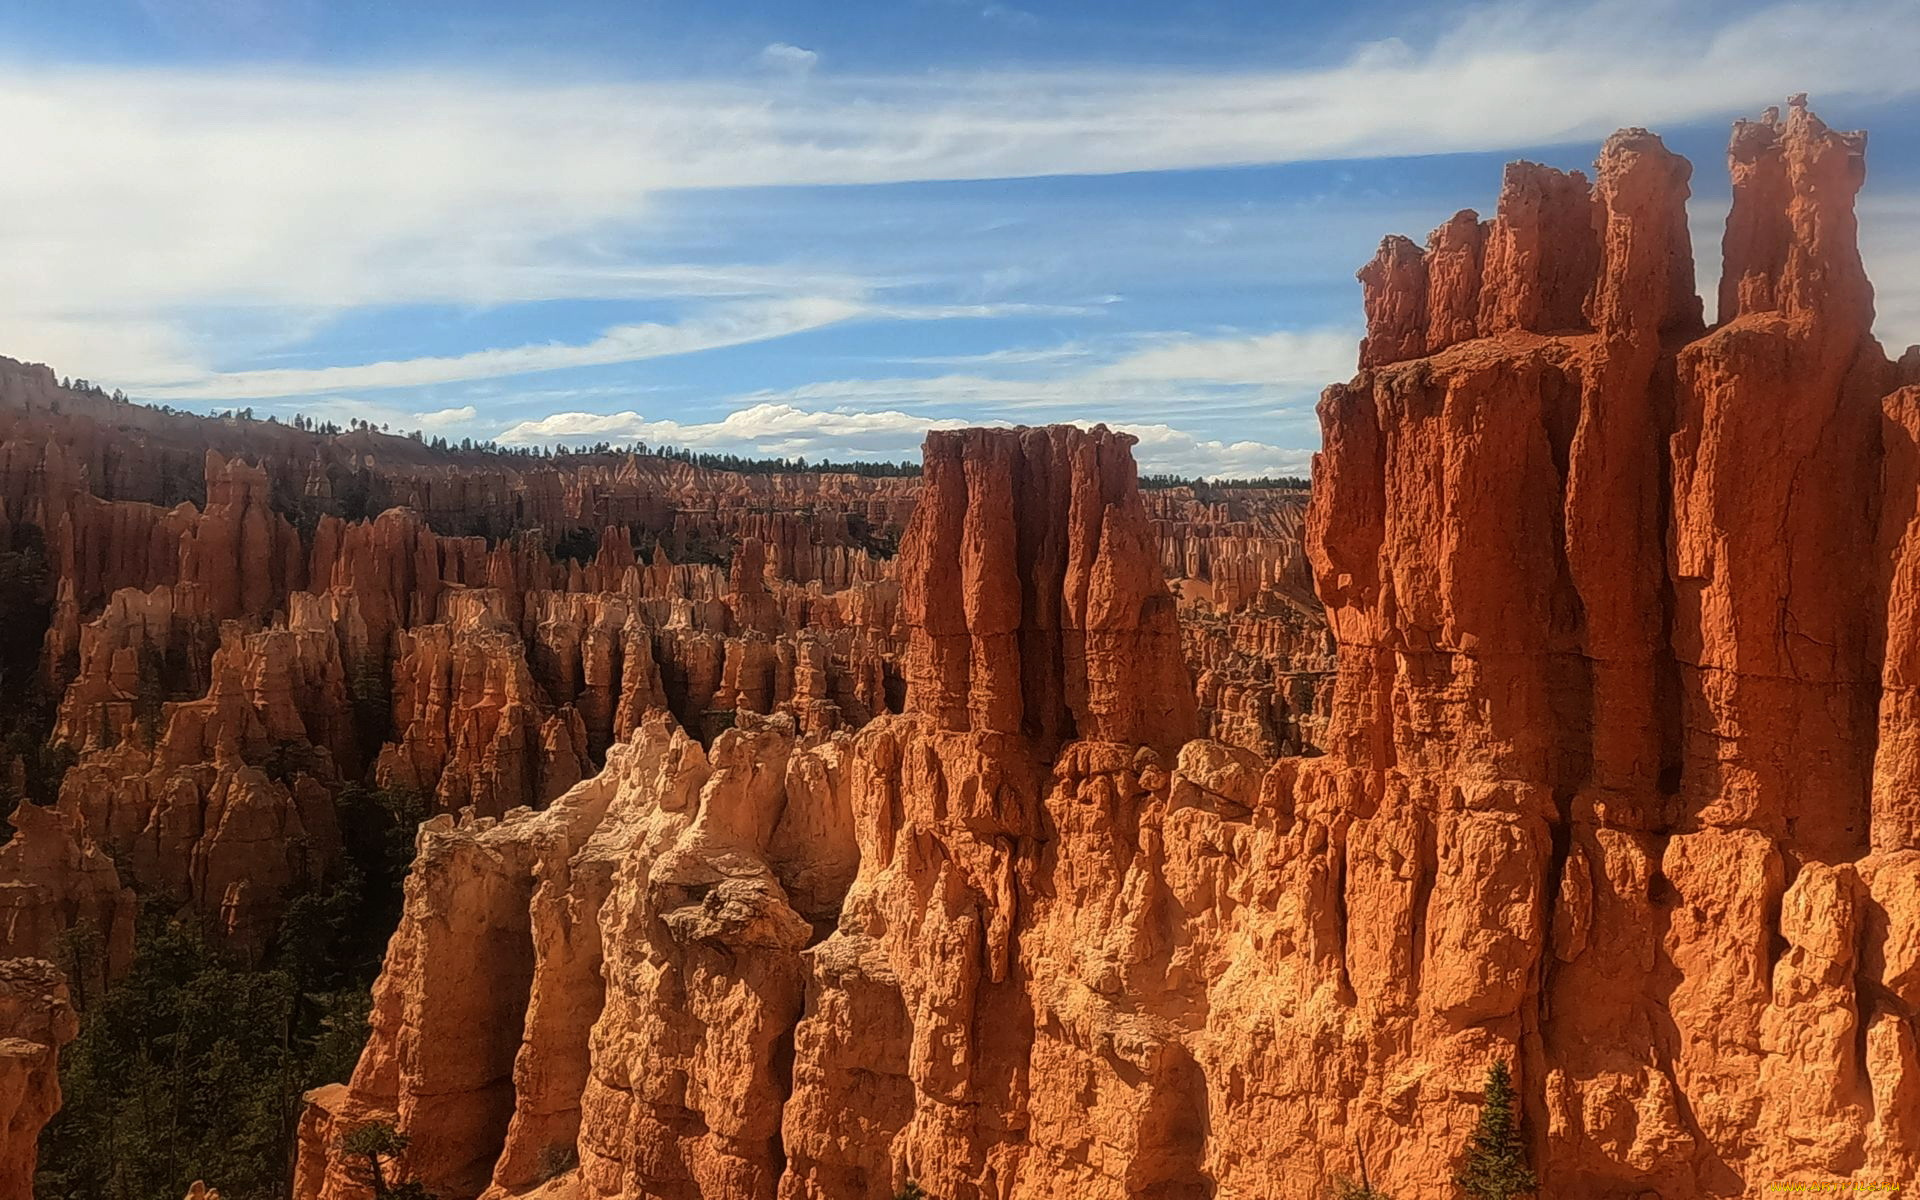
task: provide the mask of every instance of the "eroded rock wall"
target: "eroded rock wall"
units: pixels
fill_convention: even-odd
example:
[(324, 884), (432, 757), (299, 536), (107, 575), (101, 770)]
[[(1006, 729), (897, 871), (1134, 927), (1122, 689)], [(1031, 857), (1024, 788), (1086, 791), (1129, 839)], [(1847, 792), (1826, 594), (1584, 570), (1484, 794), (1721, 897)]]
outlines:
[[(1756, 1195), (1773, 1179), (1912, 1180), (1920, 1159), (1904, 1110), (1912, 1075), (1910, 1009), (1898, 996), (1910, 843), (1895, 776), (1905, 755), (1899, 633), (1913, 622), (1899, 592), (1913, 492), (1907, 394), (1871, 333), (1871, 295), (1854, 242), (1853, 197), (1864, 176), (1862, 135), (1832, 132), (1800, 103), (1736, 127), (1729, 156), (1734, 182), (1717, 327), (1702, 331), (1683, 219), (1687, 169), (1644, 131), (1623, 131), (1604, 148), (1590, 197), (1594, 282), (1578, 315), (1553, 298), (1586, 273), (1590, 255), (1542, 242), (1502, 211), (1484, 259), (1480, 339), (1385, 357), (1325, 399), (1310, 548), (1341, 656), (1332, 755), (1353, 766), (1341, 905), (1352, 931), (1404, 910), (1415, 954), (1392, 974), (1413, 979), (1425, 1029), (1400, 1060), (1421, 1067), (1406, 1113), (1441, 1114), (1491, 1053), (1517, 1061), (1545, 1188), (1566, 1197)], [(1444, 1146), (1349, 1107), (1377, 1179), (1396, 1191), (1420, 1186)], [(1577, 231), (1568, 185), (1532, 170), (1509, 174), (1502, 209), (1523, 198), (1526, 219)], [(1407, 898), (1356, 895), (1381, 841), (1401, 843)], [(1402, 344), (1408, 303), (1370, 303), (1382, 347)], [(1323, 765), (1306, 763), (1294, 783), (1298, 799)], [(1448, 945), (1475, 949), (1442, 976)]]
[[(907, 689), (903, 710), (825, 738), (788, 713), (724, 733), (709, 753), (659, 709), (544, 814), (430, 829), (353, 1086), (311, 1097), (301, 1197), (330, 1196), (328, 1131), (359, 1110), (407, 1115), (408, 1096), (458, 1104), (469, 1142), (429, 1137), (412, 1169), (459, 1194), (827, 1200), (894, 1197), (912, 1180), (940, 1200), (1244, 1196), (1305, 1200), (1364, 1159), (1374, 1185), (1395, 1196), (1440, 1200), (1494, 1060), (1513, 1066), (1542, 1194), (1571, 1198), (1759, 1196), (1776, 1179), (1911, 1182), (1920, 1171), (1914, 1012), (1920, 855), (1913, 812), (1914, 588), (1920, 393), (1870, 338), (1871, 298), (1852, 240), (1863, 141), (1828, 129), (1800, 103), (1736, 130), (1721, 323), (1704, 325), (1685, 220), (1691, 168), (1644, 129), (1609, 138), (1592, 177), (1525, 163), (1508, 170), (1494, 220), (1460, 213), (1420, 246), (1392, 239), (1362, 275), (1370, 328), (1359, 375), (1325, 393), (1305, 555), (1335, 648), (1268, 622), (1243, 635), (1337, 659), (1318, 756), (1275, 756), (1272, 714), (1220, 739), (1220, 690), (1195, 694), (1169, 578), (1198, 579), (1256, 618), (1298, 578), (1155, 530), (1122, 435), (1064, 429), (938, 433), (897, 570)], [(424, 1086), (436, 976), (482, 970), (471, 949), (426, 938), (437, 859), (485, 849), (487, 897), (489, 992), (519, 1039), (461, 1055), (486, 1078), (455, 1090)], [(698, 686), (756, 695), (762, 668), (723, 661)]]

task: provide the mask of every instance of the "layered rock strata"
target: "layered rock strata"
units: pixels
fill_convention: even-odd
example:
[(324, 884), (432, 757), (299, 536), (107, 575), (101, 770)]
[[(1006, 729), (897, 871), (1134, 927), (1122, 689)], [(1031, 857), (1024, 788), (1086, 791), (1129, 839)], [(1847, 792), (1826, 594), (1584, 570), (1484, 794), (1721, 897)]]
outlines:
[[(1298, 768), (1291, 808), (1323, 825), (1345, 928), (1325, 976), (1367, 1019), (1318, 1024), (1316, 1045), (1344, 1026), (1342, 1060), (1370, 1063), (1351, 1100), (1302, 1102), (1282, 1149), (1301, 1161), (1341, 1164), (1327, 1124), (1347, 1126), (1389, 1190), (1418, 1189), (1460, 1133), (1463, 1097), (1491, 1055), (1516, 1060), (1545, 1189), (1561, 1197), (1758, 1195), (1771, 1179), (1912, 1180), (1920, 1161), (1904, 1098), (1915, 1081), (1910, 1006), (1900, 998), (1912, 847), (1897, 778), (1905, 741), (1897, 647), (1912, 618), (1898, 590), (1914, 490), (1904, 418), (1913, 402), (1871, 334), (1871, 295), (1854, 242), (1853, 198), (1863, 178), (1863, 135), (1832, 132), (1800, 103), (1736, 127), (1729, 156), (1734, 182), (1716, 327), (1703, 330), (1685, 221), (1689, 168), (1644, 130), (1619, 133), (1602, 150), (1595, 185), (1528, 164), (1510, 168), (1476, 288), (1452, 276), (1473, 258), (1430, 251), (1419, 271), (1396, 245), (1371, 267), (1369, 370), (1325, 397), (1309, 547), (1341, 660), (1329, 759)], [(1477, 339), (1436, 311), (1443, 294), (1456, 311), (1478, 308)], [(1469, 236), (1457, 217), (1432, 245), (1456, 245)]]
[(1393, 239), (1363, 274), (1369, 329), (1360, 375), (1324, 394), (1306, 552), (1339, 657), (1322, 756), (1286, 757), (1203, 737), (1164, 563), (1122, 436), (1065, 429), (937, 433), (897, 571), (907, 686), (904, 710), (823, 740), (776, 716), (701, 746), (658, 710), (545, 813), (429, 828), (381, 988), (373, 1036), (351, 1085), (314, 1093), (304, 1123), (301, 1200), (348, 1197), (329, 1147), (342, 1123), (381, 1113), (421, 1131), (409, 1169), (454, 1196), (880, 1198), (917, 1184), (939, 1198), (1313, 1196), (1361, 1163), (1388, 1195), (1439, 1200), (1495, 1060), (1513, 1065), (1542, 1194), (1571, 1198), (1759, 1196), (1773, 1180), (1912, 1181), (1920, 1172), (1914, 1013), (1920, 857), (1913, 807), (1914, 591), (1920, 395), (1871, 338), (1871, 297), (1852, 238), (1863, 140), (1827, 129), (1800, 102), (1736, 130), (1720, 322), (1704, 324), (1685, 219), (1691, 168), (1643, 129), (1609, 138), (1592, 178), (1524, 163), (1508, 170), (1494, 221), (1456, 215), (1421, 248)]

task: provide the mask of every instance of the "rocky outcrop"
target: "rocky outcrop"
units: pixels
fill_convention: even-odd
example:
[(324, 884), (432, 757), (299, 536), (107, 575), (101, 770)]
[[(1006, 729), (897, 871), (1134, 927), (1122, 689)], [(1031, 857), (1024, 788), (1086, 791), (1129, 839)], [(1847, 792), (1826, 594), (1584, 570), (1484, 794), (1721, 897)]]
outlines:
[(0, 958), (0, 1195), (24, 1197), (32, 1194), (39, 1133), (58, 1108), (61, 1100), (57, 1063), (60, 1049), (77, 1036), (78, 1022), (68, 998), (65, 978), (53, 964), (37, 958)]
[(164, 702), (166, 649), (186, 625), (166, 620), (182, 606), (170, 602), (176, 591), (192, 598), (198, 589), (178, 585), (143, 594), (123, 590), (83, 639), (82, 675), (68, 691), (56, 730), (85, 751), (61, 784), (60, 809), (84, 836), (107, 850), (148, 895), (205, 914), (235, 947), (256, 952), (264, 948), (292, 891), (326, 877), (340, 854), (333, 800), (341, 781), (335, 763), (356, 758), (345, 675), (328, 615), (306, 595), (293, 602), (292, 627), (250, 631), (244, 622), (226, 622), (208, 668), (212, 681), (201, 700)]
[(297, 1197), (354, 1196), (351, 1180), (330, 1156), (334, 1132), (375, 1117), (397, 1121), (412, 1136), (406, 1170), (441, 1195), (512, 1194), (577, 1165), (586, 1195), (769, 1194), (779, 1172), (780, 1056), (801, 1008), (801, 949), (837, 908), (856, 860), (838, 740), (800, 748), (790, 717), (752, 718), (718, 736), (710, 753), (657, 709), (630, 738), (610, 750), (607, 767), (538, 814), (519, 808), (501, 820), (438, 818), (424, 827), (402, 921), (377, 989), (372, 1038), (351, 1083), (309, 1096)]
[(132, 889), (124, 887), (113, 860), (66, 815), (53, 808), (23, 803), (9, 815), (13, 833), (0, 851), (0, 958), (31, 958), (52, 961), (67, 970), (83, 995), (99, 995), (108, 981), (122, 976), (131, 964), (137, 903)]
[[(1019, 730), (942, 727), (954, 705), (935, 692), (941, 706), (879, 721), (858, 736), (852, 799), (862, 858), (834, 935), (808, 951), (807, 1013), (795, 1033), (794, 1089), (783, 1121), (788, 1162), (781, 1197), (894, 1196), (911, 1180), (938, 1196), (1202, 1196), (1227, 1185), (1269, 1191), (1292, 1173), (1249, 1162), (1272, 1132), (1241, 1127), (1255, 1054), (1273, 1043), (1273, 983), (1240, 926), (1275, 898), (1252, 880), (1274, 877), (1280, 856), (1265, 759), (1241, 748), (1184, 738), (1157, 744), (1147, 725), (1105, 724), (1065, 744)], [(1054, 433), (1066, 472), (1126, 456), (1126, 440), (1093, 431), (1097, 455)], [(1137, 663), (1161, 608), (1131, 601), (1125, 609), (1147, 628), (1122, 630), (1101, 647)], [(1007, 451), (988, 433), (967, 444), (966, 477), (990, 476)], [(1119, 559), (1095, 574), (1097, 582), (1135, 578), (1141, 547), (1117, 538), (1100, 550)], [(996, 573), (974, 538), (944, 570), (994, 584)], [(1258, 1012), (1256, 1027), (1209, 1019), (1211, 1005), (1230, 1013)], [(1139, 498), (1120, 494), (1110, 526), (1124, 529)], [(909, 554), (932, 555), (941, 542), (910, 537)], [(941, 571), (940, 562), (909, 559), (903, 570)], [(1058, 657), (1027, 666), (1035, 673), (1064, 669)], [(1015, 520), (1037, 519), (1016, 499)], [(1090, 678), (1118, 668), (1089, 663)], [(1186, 694), (1177, 678), (1165, 694)]]
[(976, 430), (929, 435), (925, 453), (925, 493), (904, 543), (900, 583), (910, 631), (907, 706), (934, 717), (942, 730), (1026, 735), (1047, 746), (1077, 737), (1177, 746), (1195, 731), (1191, 685), (1180, 656), (1174, 603), (1160, 574), (1127, 440), (1057, 425), (1007, 436)]
[(47, 520), (58, 497), (57, 598), (44, 661), (59, 700), (52, 740), (78, 754), (61, 801), (78, 838), (103, 846), (129, 881), (164, 901), (203, 914), (239, 948), (258, 952), (270, 939), (288, 894), (326, 878), (338, 855), (333, 800), (343, 783), (361, 779), (417, 793), (445, 812), (471, 807), (485, 816), (547, 803), (596, 769), (611, 744), (630, 735), (649, 709), (669, 706), (706, 741), (746, 713), (790, 712), (811, 735), (861, 723), (899, 703), (898, 649), (905, 643), (893, 584), (871, 565), (839, 572), (856, 581), (838, 590), (778, 577), (757, 538), (743, 540), (732, 568), (670, 561), (662, 538), (642, 567), (626, 527), (606, 528), (590, 561), (556, 558), (538, 529), (499, 541), (441, 535), (405, 508), (359, 523), (324, 514), (289, 544), (266, 469), (206, 454), (204, 513), (187, 503), (171, 511), (91, 496), (55, 440), (20, 492), (23, 514)]
[[(1357, 932), (1406, 928), (1412, 954), (1374, 985), (1400, 989), (1409, 1024), (1342, 1112), (1388, 1190), (1415, 1187), (1445, 1162), (1431, 1132), (1490, 1055), (1518, 1061), (1546, 1189), (1558, 1197), (1754, 1195), (1769, 1179), (1909, 1179), (1920, 1151), (1901, 1114), (1912, 1074), (1908, 1007), (1897, 996), (1910, 845), (1897, 779), (1905, 747), (1898, 632), (1911, 624), (1898, 585), (1914, 485), (1894, 371), (1870, 336), (1871, 297), (1854, 244), (1852, 200), (1863, 176), (1861, 135), (1831, 132), (1801, 104), (1736, 127), (1719, 326), (1702, 333), (1685, 232), (1686, 166), (1641, 130), (1618, 134), (1603, 151), (1589, 202), (1535, 170), (1510, 176), (1503, 204), (1526, 202), (1503, 248), (1497, 220), (1482, 280), (1482, 339), (1379, 368), (1326, 395), (1310, 545), (1341, 658), (1331, 762), (1300, 765), (1290, 788), (1295, 816), (1318, 808), (1331, 846), (1344, 842), (1344, 971), (1364, 1005)], [(1391, 845), (1403, 888), (1397, 896), (1360, 867)], [(1599, 268), (1577, 317), (1564, 302), (1593, 257)], [(1374, 1015), (1350, 1057), (1393, 1025)], [(1526, 236), (1524, 224), (1563, 229), (1549, 244)], [(1413, 1091), (1378, 1091), (1420, 1065)], [(1303, 1118), (1301, 1143), (1326, 1140)]]

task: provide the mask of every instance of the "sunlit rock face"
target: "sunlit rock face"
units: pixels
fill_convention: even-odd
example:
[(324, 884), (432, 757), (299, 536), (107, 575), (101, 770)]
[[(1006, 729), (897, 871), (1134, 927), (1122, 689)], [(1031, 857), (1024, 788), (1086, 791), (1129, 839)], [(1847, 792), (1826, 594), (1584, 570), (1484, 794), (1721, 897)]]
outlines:
[[(1920, 941), (1920, 819), (1914, 815), (1914, 515), (1920, 501), (1920, 397), (1870, 337), (1871, 299), (1852, 236), (1863, 139), (1830, 131), (1799, 103), (1737, 128), (1720, 323), (1704, 324), (1685, 219), (1691, 167), (1642, 129), (1615, 135), (1588, 177), (1521, 163), (1508, 170), (1494, 220), (1460, 213), (1420, 246), (1392, 238), (1362, 274), (1369, 325), (1360, 375), (1327, 391), (1302, 561), (1169, 537), (1159, 500), (1138, 492), (1126, 437), (1064, 428), (937, 434), (894, 576), (905, 643), (903, 711), (824, 735), (789, 713), (699, 745), (663, 711), (616, 732), (607, 767), (539, 812), (427, 827), (365, 1058), (351, 1085), (314, 1094), (299, 1195), (344, 1198), (327, 1130), (372, 1112), (420, 1130), (410, 1169), (450, 1195), (824, 1199), (895, 1196), (911, 1180), (939, 1198), (1313, 1196), (1364, 1158), (1373, 1184), (1398, 1197), (1442, 1197), (1492, 1060), (1514, 1065), (1542, 1193), (1566, 1198), (1742, 1196), (1784, 1178), (1910, 1179), (1920, 1167), (1920, 1057), (1911, 1020)], [(1245, 636), (1295, 653), (1289, 685), (1338, 663), (1306, 758), (1294, 726), (1223, 701), (1244, 664), (1217, 631), (1183, 624), (1205, 558), (1209, 600), (1250, 615)], [(1259, 596), (1297, 595), (1309, 570), (1333, 645)]]
[[(1754, 1195), (1772, 1179), (1907, 1180), (1920, 1164), (1907, 1098), (1916, 1077), (1901, 951), (1913, 920), (1906, 646), (1915, 400), (1870, 334), (1872, 296), (1855, 246), (1853, 199), (1863, 177), (1863, 135), (1831, 132), (1800, 103), (1735, 128), (1729, 158), (1734, 185), (1716, 327), (1703, 330), (1684, 218), (1689, 168), (1645, 131), (1623, 131), (1603, 148), (1594, 183), (1523, 164), (1509, 169), (1499, 217), (1483, 232), (1477, 304), (1456, 274), (1472, 261), (1467, 215), (1436, 232), (1420, 268), (1394, 244), (1368, 270), (1371, 369), (1326, 395), (1309, 546), (1341, 662), (1328, 759), (1299, 767), (1293, 811), (1308, 812), (1331, 767), (1350, 792), (1326, 808), (1329, 876), (1344, 877), (1344, 979), (1360, 1009), (1382, 1003), (1353, 1034), (1366, 1062), (1355, 1104), (1335, 1105), (1389, 1189), (1422, 1194), (1466, 1120), (1456, 1105), (1492, 1053), (1518, 1062), (1541, 1177), (1557, 1197)], [(1473, 307), (1478, 338), (1451, 315)]]

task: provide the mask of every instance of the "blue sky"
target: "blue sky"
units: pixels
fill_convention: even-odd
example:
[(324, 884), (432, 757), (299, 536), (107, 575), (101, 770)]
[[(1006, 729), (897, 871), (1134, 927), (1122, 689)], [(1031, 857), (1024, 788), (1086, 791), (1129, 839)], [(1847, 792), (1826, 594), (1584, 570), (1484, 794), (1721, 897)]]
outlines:
[(1920, 0), (1771, 3), (1321, 4), (1210, 2), (1004, 3), (985, 0), (459, 3), (358, 0), (0, 0), (0, 111), (8, 168), (0, 174), (0, 351), (177, 407), (365, 418), (447, 436), (572, 443), (634, 439), (812, 458), (912, 457), (927, 427), (972, 422), (1106, 421), (1138, 432), (1143, 468), (1212, 476), (1301, 470), (1318, 440), (1311, 407), (1321, 385), (1351, 373), (1360, 314), (1353, 272), (1388, 231), (1420, 236), (1462, 206), (1490, 215), (1502, 162), (1515, 157), (1585, 167), (1605, 133), (1625, 123), (1652, 126), (1696, 163), (1693, 222), (1704, 290), (1716, 277), (1727, 123), (1804, 89), (1830, 124), (1872, 130), (1862, 229), (1888, 344), (1920, 340)]

